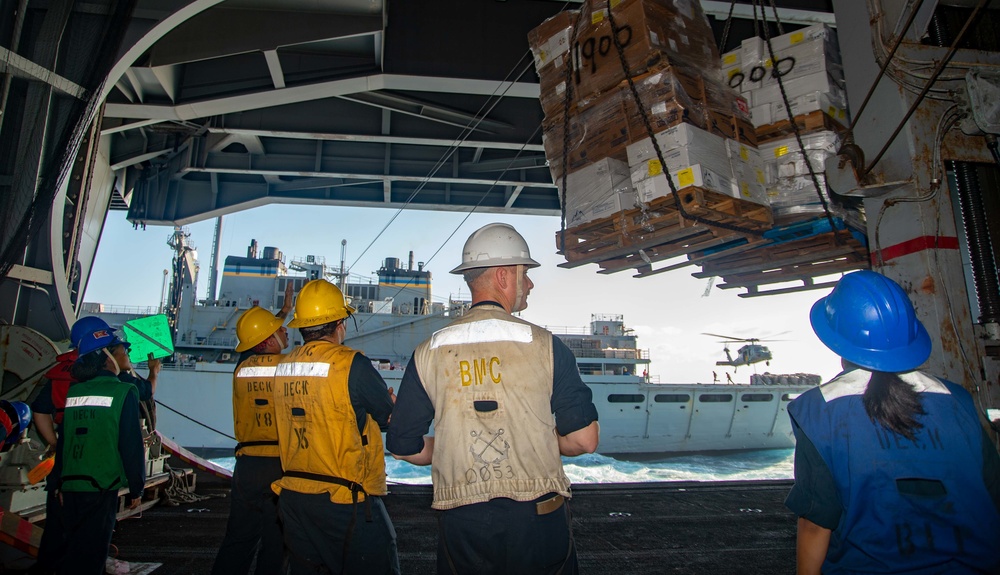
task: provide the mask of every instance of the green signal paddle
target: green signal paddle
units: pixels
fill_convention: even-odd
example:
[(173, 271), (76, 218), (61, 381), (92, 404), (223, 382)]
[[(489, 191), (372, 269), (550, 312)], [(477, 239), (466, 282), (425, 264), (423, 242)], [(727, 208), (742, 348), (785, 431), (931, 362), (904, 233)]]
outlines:
[(129, 357), (133, 363), (138, 363), (148, 361), (150, 352), (157, 359), (172, 355), (174, 350), (172, 338), (166, 315), (159, 314), (130, 320), (122, 326), (121, 332), (124, 340), (130, 344)]

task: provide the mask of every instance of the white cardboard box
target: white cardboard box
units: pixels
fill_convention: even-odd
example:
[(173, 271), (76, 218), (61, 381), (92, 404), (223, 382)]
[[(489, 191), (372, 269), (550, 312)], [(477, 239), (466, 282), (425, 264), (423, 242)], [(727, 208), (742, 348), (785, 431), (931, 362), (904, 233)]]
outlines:
[(734, 185), (733, 196), (763, 205), (769, 205), (768, 195), (765, 185), (765, 178), (763, 162), (759, 152), (756, 148), (740, 143), (734, 140), (726, 139), (730, 159)]
[[(611, 158), (605, 158), (569, 174), (567, 178), (566, 208), (567, 216), (567, 225), (573, 226), (610, 215), (622, 209), (623, 198), (635, 197), (628, 165), (624, 162)], [(561, 179), (557, 183), (561, 190)]]
[[(833, 77), (824, 71), (800, 77), (782, 81), (789, 100), (810, 93), (819, 92), (833, 94), (835, 98), (843, 100), (845, 92), (844, 82)], [(782, 96), (777, 82), (751, 91), (750, 108), (770, 103), (782, 102)]]
[[(728, 157), (725, 140), (721, 137), (689, 124), (683, 123), (656, 134), (656, 140), (662, 152), (668, 171), (673, 171), (695, 164), (702, 164), (717, 172), (724, 173), (728, 171)], [(658, 170), (659, 160), (650, 138), (644, 139), (629, 145), (626, 149), (630, 170), (645, 169), (648, 161), (656, 161), (653, 171)]]
[[(845, 126), (849, 125), (850, 118), (842, 95), (836, 92), (813, 92), (790, 98), (790, 102), (793, 117), (821, 110), (836, 121)], [(787, 120), (788, 118), (783, 100), (778, 102), (765, 103), (751, 108), (751, 118), (753, 125), (757, 127)]]
[[(688, 187), (695, 186), (711, 190), (731, 196), (733, 192), (733, 181), (731, 177), (705, 167), (699, 164), (695, 164), (671, 172), (671, 177), (678, 191)], [(639, 197), (643, 202), (649, 202), (657, 198), (671, 195), (671, 190), (665, 176), (662, 172), (652, 175), (642, 170), (633, 172), (632, 182)]]

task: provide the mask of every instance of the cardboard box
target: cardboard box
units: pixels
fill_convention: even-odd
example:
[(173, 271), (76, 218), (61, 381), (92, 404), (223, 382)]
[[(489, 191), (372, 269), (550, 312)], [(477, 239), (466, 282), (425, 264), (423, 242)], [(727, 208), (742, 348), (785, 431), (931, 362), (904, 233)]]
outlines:
[(727, 151), (729, 156), (733, 178), (734, 190), (734, 197), (754, 202), (763, 205), (769, 205), (769, 199), (765, 185), (765, 178), (763, 162), (759, 152), (756, 148), (733, 140), (726, 140)]
[[(592, 106), (582, 110), (575, 110), (570, 114), (568, 122), (564, 121), (565, 116), (560, 113), (543, 121), (543, 135), (542, 139), (550, 169), (554, 182), (562, 177), (564, 172), (573, 172), (605, 158), (626, 160), (626, 147), (629, 143), (628, 126), (622, 119), (624, 114), (623, 93), (615, 92), (596, 99)], [(567, 166), (565, 170), (563, 165), (564, 145), (564, 126), (567, 122), (569, 127), (568, 149), (565, 151)]]
[[(656, 134), (656, 141), (663, 155), (668, 170), (672, 171), (695, 164), (701, 164), (717, 172), (724, 173), (729, 171), (729, 163), (725, 140), (721, 137), (689, 124), (682, 123)], [(650, 161), (660, 162), (650, 137), (639, 141), (629, 145), (626, 149), (628, 164), (633, 171)]]
[[(836, 99), (846, 100), (844, 82), (837, 79), (825, 72), (818, 73), (791, 79), (783, 80), (786, 95), (790, 99), (814, 92), (831, 93)], [(769, 103), (782, 102), (782, 96), (777, 82), (751, 92), (750, 102), (751, 108)]]
[[(670, 172), (671, 178), (678, 191), (694, 186), (729, 195), (733, 195), (733, 181), (731, 177), (698, 164), (677, 169)], [(649, 202), (657, 198), (671, 195), (671, 189), (662, 170), (657, 171), (658, 161), (653, 161), (647, 166), (632, 171), (632, 182), (639, 199), (644, 202)]]
[[(634, 203), (635, 194), (631, 181), (629, 168), (626, 163), (612, 158), (605, 158), (567, 175), (566, 209), (568, 226), (574, 226), (587, 222), (606, 217), (629, 207), (630, 201)], [(557, 185), (561, 187), (561, 181), (557, 181)]]
[[(833, 119), (846, 127), (851, 121), (842, 95), (835, 93), (812, 92), (789, 99), (793, 117), (808, 114), (815, 111), (821, 110)], [(768, 103), (753, 107), (751, 111), (752, 122), (754, 126), (762, 126), (789, 120), (784, 101)]]
[[(619, 33), (618, 37), (631, 75), (639, 75), (658, 63), (684, 63), (700, 69), (714, 71), (718, 69), (719, 59), (713, 34), (699, 3), (689, 0), (623, 0), (612, 6), (614, 20)], [(626, 78), (615, 43), (606, 1), (596, 0), (586, 4), (581, 10), (583, 17), (572, 52), (576, 93), (582, 98), (614, 88)]]
[(533, 55), (536, 70), (540, 73), (544, 67), (555, 62), (558, 57), (568, 54), (572, 37), (573, 26), (580, 15), (579, 10), (564, 10), (549, 18), (536, 28), (530, 31), (528, 35), (529, 47)]
[(837, 38), (835, 32), (825, 24), (819, 23), (782, 35), (773, 37), (770, 42), (776, 53), (801, 43), (818, 42), (823, 42), (837, 44)]
[(769, 188), (784, 178), (809, 175), (809, 169), (805, 159), (808, 158), (814, 172), (818, 174), (824, 173), (826, 158), (836, 154), (840, 141), (839, 135), (831, 131), (823, 131), (810, 134), (803, 134), (801, 137), (805, 151), (804, 156), (794, 136), (773, 141), (760, 146), (759, 151), (764, 164), (765, 172), (765, 183)]

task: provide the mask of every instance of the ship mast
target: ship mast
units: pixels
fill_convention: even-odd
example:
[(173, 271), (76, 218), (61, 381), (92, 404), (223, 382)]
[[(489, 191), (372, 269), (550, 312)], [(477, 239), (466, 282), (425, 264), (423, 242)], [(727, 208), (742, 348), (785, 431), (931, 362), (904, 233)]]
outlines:
[(340, 270), (338, 276), (338, 285), (342, 292), (346, 294), (346, 281), (347, 273), (345, 269), (346, 251), (347, 240), (342, 238), (341, 245), (341, 249)]
[(212, 257), (209, 278), (207, 299), (206, 303), (213, 306), (216, 300), (218, 276), (218, 266), (220, 258), (223, 217), (219, 216), (216, 220), (212, 250)]

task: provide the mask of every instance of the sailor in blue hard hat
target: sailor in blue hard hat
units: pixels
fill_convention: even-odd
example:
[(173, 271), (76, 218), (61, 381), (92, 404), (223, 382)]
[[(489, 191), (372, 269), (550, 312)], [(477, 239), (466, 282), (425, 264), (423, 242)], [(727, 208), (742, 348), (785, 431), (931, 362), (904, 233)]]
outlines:
[(984, 430), (971, 395), (962, 386), (917, 370), (931, 355), (932, 341), (904, 290), (894, 281), (870, 270), (844, 275), (831, 293), (814, 304), (809, 319), (818, 338), (843, 359), (844, 371), (828, 383), (804, 393), (787, 407), (796, 438), (795, 484), (785, 503), (798, 517), (798, 573), (999, 573), (1000, 557), (995, 548), (1000, 538), (1000, 457)]
[(82, 334), (77, 347), (80, 355), (71, 368), (71, 374), (75, 382), (70, 386), (66, 399), (62, 433), (58, 437), (57, 455), (50, 479), (59, 492), (65, 536), (59, 543), (68, 562), (59, 566), (59, 572), (100, 573), (104, 570), (116, 515), (119, 509), (119, 492), (125, 491), (124, 507), (132, 509), (138, 506), (145, 486), (144, 444), (139, 421), (139, 401), (136, 387), (119, 379), (119, 374), (132, 368), (127, 351), (128, 345), (106, 326), (95, 323)]

